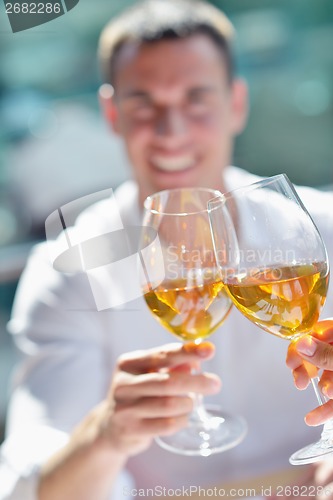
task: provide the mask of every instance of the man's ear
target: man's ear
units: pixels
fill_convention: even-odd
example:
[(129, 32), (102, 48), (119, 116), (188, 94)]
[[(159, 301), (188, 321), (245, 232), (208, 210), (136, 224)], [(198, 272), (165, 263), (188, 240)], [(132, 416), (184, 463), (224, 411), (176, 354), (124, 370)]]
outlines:
[(100, 106), (104, 117), (115, 133), (119, 133), (118, 124), (118, 114), (117, 109), (114, 102), (114, 91), (113, 87), (109, 84), (103, 84), (99, 89), (98, 94)]
[(242, 79), (239, 78), (234, 80), (232, 84), (232, 103), (231, 101), (232, 109), (232, 131), (236, 136), (242, 132), (246, 125), (248, 114), (248, 90), (246, 82)]

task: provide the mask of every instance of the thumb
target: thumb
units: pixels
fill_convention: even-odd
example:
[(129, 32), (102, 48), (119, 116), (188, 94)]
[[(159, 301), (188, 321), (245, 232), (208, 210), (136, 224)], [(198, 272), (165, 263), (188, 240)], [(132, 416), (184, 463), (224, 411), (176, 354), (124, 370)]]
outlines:
[(325, 342), (323, 342), (309, 335), (307, 335), (295, 342), (295, 347), (297, 352), (302, 358), (307, 360), (317, 367), (322, 369), (327, 370), (333, 371), (333, 346)]

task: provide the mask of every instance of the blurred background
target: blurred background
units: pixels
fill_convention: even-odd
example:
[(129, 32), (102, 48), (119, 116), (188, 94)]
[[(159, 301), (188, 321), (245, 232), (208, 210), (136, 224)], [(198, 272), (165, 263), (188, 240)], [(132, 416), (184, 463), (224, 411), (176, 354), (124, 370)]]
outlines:
[[(117, 185), (129, 176), (129, 170), (122, 146), (105, 125), (99, 112), (96, 92), (100, 83), (98, 68), (95, 55), (99, 33), (106, 20), (134, 2), (129, 0), (81, 0), (75, 9), (49, 23), (18, 33), (12, 34), (3, 3), (0, 3), (0, 216), (0, 439), (2, 435), (10, 374), (15, 358), (6, 327), (17, 282), (31, 246), (44, 238), (44, 220), (51, 212), (63, 204), (86, 194)], [(247, 129), (237, 141), (234, 163), (252, 172), (264, 175), (286, 172), (293, 182), (333, 190), (333, 1), (328, 0), (217, 0), (212, 3), (223, 9), (234, 23), (238, 34), (236, 45), (238, 72), (248, 80), (251, 100), (250, 119)]]

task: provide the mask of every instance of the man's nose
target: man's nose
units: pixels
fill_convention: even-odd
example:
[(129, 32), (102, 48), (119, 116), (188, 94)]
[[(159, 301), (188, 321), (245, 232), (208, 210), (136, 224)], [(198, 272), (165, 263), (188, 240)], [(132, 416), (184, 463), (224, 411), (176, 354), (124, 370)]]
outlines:
[(156, 134), (159, 138), (163, 139), (171, 137), (171, 138), (182, 137), (186, 135), (188, 131), (188, 125), (187, 118), (182, 110), (178, 108), (174, 107), (169, 107), (167, 108), (161, 109), (157, 117), (155, 130)]

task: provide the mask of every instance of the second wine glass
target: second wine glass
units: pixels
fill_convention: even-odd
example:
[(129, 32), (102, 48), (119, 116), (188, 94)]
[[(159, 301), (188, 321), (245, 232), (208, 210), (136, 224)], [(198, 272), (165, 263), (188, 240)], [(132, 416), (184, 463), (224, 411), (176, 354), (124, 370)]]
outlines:
[[(280, 174), (219, 196), (209, 202), (209, 211), (216, 254), (223, 280), (230, 296), (238, 309), (251, 321), (269, 333), (293, 341), (306, 334), (311, 334), (326, 299), (329, 277), (329, 266), (325, 246), (318, 230), (286, 175)], [(333, 453), (333, 419), (325, 425), (320, 440), (294, 453), (290, 458), (290, 463), (295, 465), (315, 462)], [(324, 401), (317, 385), (317, 380), (315, 376), (312, 381), (319, 403)]]
[[(209, 200), (218, 195), (218, 190), (186, 188), (162, 191), (147, 198), (144, 204), (144, 217), (140, 256), (143, 271), (141, 280), (144, 297), (148, 307), (157, 320), (169, 331), (185, 342), (193, 342), (197, 344), (210, 335), (221, 325), (229, 313), (232, 303), (225, 290), (217, 266), (210, 229), (207, 205)], [(161, 446), (171, 451), (182, 454), (207, 456), (236, 446), (246, 434), (246, 424), (243, 418), (224, 413), (217, 406), (203, 407), (202, 397), (197, 395), (195, 399), (195, 407), (190, 417), (188, 427), (170, 436), (160, 437), (156, 440)]]

